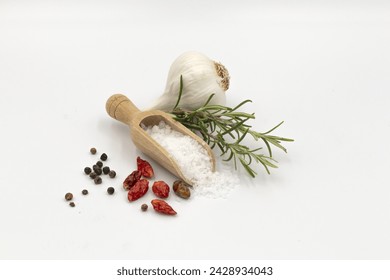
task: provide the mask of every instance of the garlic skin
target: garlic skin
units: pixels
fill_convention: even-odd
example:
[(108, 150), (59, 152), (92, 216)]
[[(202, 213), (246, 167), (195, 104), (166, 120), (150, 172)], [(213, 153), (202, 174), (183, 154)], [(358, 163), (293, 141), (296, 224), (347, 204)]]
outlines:
[(180, 89), (180, 76), (182, 76), (183, 82), (183, 89), (181, 99), (178, 107), (183, 109), (194, 110), (203, 106), (212, 93), (214, 95), (209, 104), (217, 105), (225, 105), (226, 101), (225, 91), (229, 88), (229, 83), (230, 77), (228, 71), (223, 65), (212, 60), (199, 52), (191, 51), (182, 54), (172, 64), (169, 71), (165, 90), (162, 96), (157, 99), (149, 109), (156, 109), (164, 111), (171, 111), (174, 107), (177, 101)]

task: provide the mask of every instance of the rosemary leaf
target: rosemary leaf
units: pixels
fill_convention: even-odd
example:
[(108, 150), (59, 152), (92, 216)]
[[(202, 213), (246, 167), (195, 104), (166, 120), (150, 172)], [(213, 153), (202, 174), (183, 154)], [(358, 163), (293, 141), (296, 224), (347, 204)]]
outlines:
[(183, 79), (181, 74), (180, 76), (180, 85), (178, 99), (173, 109), (174, 110), (176, 109), (180, 102), (183, 90)]
[[(271, 129), (264, 133), (253, 130), (251, 125), (246, 122), (255, 118), (254, 113), (241, 112), (237, 110), (247, 103), (252, 102), (251, 100), (245, 100), (236, 106), (232, 108), (220, 105), (209, 105), (214, 95), (212, 93), (203, 106), (195, 110), (189, 110), (181, 109), (179, 105), (183, 90), (182, 75), (180, 78), (180, 90), (178, 99), (175, 106), (170, 113), (174, 119), (178, 121), (195, 133), (198, 133), (211, 148), (218, 147), (225, 161), (233, 160), (235, 168), (237, 169), (237, 161), (241, 164), (250, 176), (255, 177), (257, 174), (251, 166), (255, 162), (260, 163), (265, 169), (268, 174), (270, 174), (269, 168), (277, 168), (276, 162), (273, 158), (272, 151), (272, 146), (276, 147), (287, 153), (286, 149), (280, 142), (290, 142), (294, 141), (293, 139), (275, 136), (269, 134), (283, 124), (283, 121)], [(251, 148), (241, 143), (249, 133), (256, 142), (260, 139), (265, 143), (268, 152), (268, 156), (260, 153), (263, 147)]]

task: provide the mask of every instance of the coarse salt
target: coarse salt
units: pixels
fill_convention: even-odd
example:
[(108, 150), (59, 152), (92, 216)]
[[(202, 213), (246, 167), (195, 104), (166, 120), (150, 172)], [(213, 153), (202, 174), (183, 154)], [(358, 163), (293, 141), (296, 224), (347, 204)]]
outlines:
[(174, 159), (180, 168), (184, 176), (192, 181), (195, 195), (197, 195), (212, 198), (225, 198), (231, 190), (239, 184), (238, 176), (232, 171), (232, 167), (217, 161), (219, 171), (212, 172), (212, 167), (210, 159), (207, 152), (197, 141), (190, 137), (174, 130), (162, 120), (159, 125), (144, 127), (147, 133), (166, 150)]

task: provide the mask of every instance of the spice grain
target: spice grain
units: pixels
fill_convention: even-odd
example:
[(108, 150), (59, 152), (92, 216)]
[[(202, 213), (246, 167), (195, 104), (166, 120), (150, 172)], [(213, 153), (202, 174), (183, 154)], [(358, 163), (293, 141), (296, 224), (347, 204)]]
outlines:
[(146, 210), (147, 212), (148, 206), (147, 204), (146, 204), (142, 204), (141, 206), (141, 210), (145, 212)]
[(103, 170), (103, 173), (107, 175), (108, 173), (109, 175), (110, 169), (108, 166), (104, 166), (106, 167), (103, 167), (102, 172)]
[(72, 200), (73, 198), (73, 194), (71, 193), (66, 193), (65, 195), (65, 199), (68, 201)]
[(190, 189), (190, 185), (181, 180), (176, 180), (173, 184), (173, 190), (177, 196), (181, 197), (182, 198), (187, 199), (189, 198), (191, 194)]
[(106, 153), (103, 153), (100, 158), (102, 161), (106, 161), (108, 157)]
[(107, 190), (107, 193), (111, 195), (115, 192), (115, 189), (113, 187), (109, 187)]
[(94, 182), (96, 184), (101, 184), (102, 182), (102, 178), (100, 176), (96, 176), (98, 177), (95, 177)]
[(110, 178), (115, 178), (116, 176), (116, 172), (114, 170), (110, 170), (109, 175)]
[(108, 194), (112, 194), (116, 191), (115, 190), (113, 187), (109, 187), (107, 190)]
[(94, 168), (94, 172), (98, 175), (101, 175), (102, 173), (102, 169), (98, 167), (95, 169)]

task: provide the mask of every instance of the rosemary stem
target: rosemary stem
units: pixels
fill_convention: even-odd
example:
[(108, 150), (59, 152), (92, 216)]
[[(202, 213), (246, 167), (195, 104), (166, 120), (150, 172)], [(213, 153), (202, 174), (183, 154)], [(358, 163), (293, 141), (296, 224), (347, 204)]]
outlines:
[[(179, 98), (174, 108), (170, 113), (173, 118), (194, 132), (200, 134), (203, 138), (213, 149), (217, 145), (221, 152), (221, 156), (225, 156), (225, 161), (233, 160), (236, 169), (238, 161), (241, 164), (251, 177), (258, 175), (250, 165), (254, 162), (260, 163), (265, 169), (267, 173), (270, 173), (269, 168), (277, 168), (276, 162), (273, 158), (271, 146), (273, 146), (287, 152), (286, 148), (280, 142), (290, 142), (294, 141), (293, 139), (271, 135), (269, 134), (279, 127), (284, 122), (281, 122), (271, 129), (264, 133), (253, 130), (251, 125), (246, 122), (255, 118), (254, 114), (237, 111), (242, 105), (252, 101), (246, 100), (232, 108), (220, 105), (208, 105), (213, 96), (212, 94), (205, 105), (195, 110), (180, 109), (179, 104), (183, 88), (182, 77), (181, 82)], [(253, 149), (240, 143), (249, 133), (256, 141), (260, 139), (265, 143), (268, 151), (268, 156), (258, 152), (263, 148), (261, 147)], [(230, 138), (225, 137), (229, 135)]]

